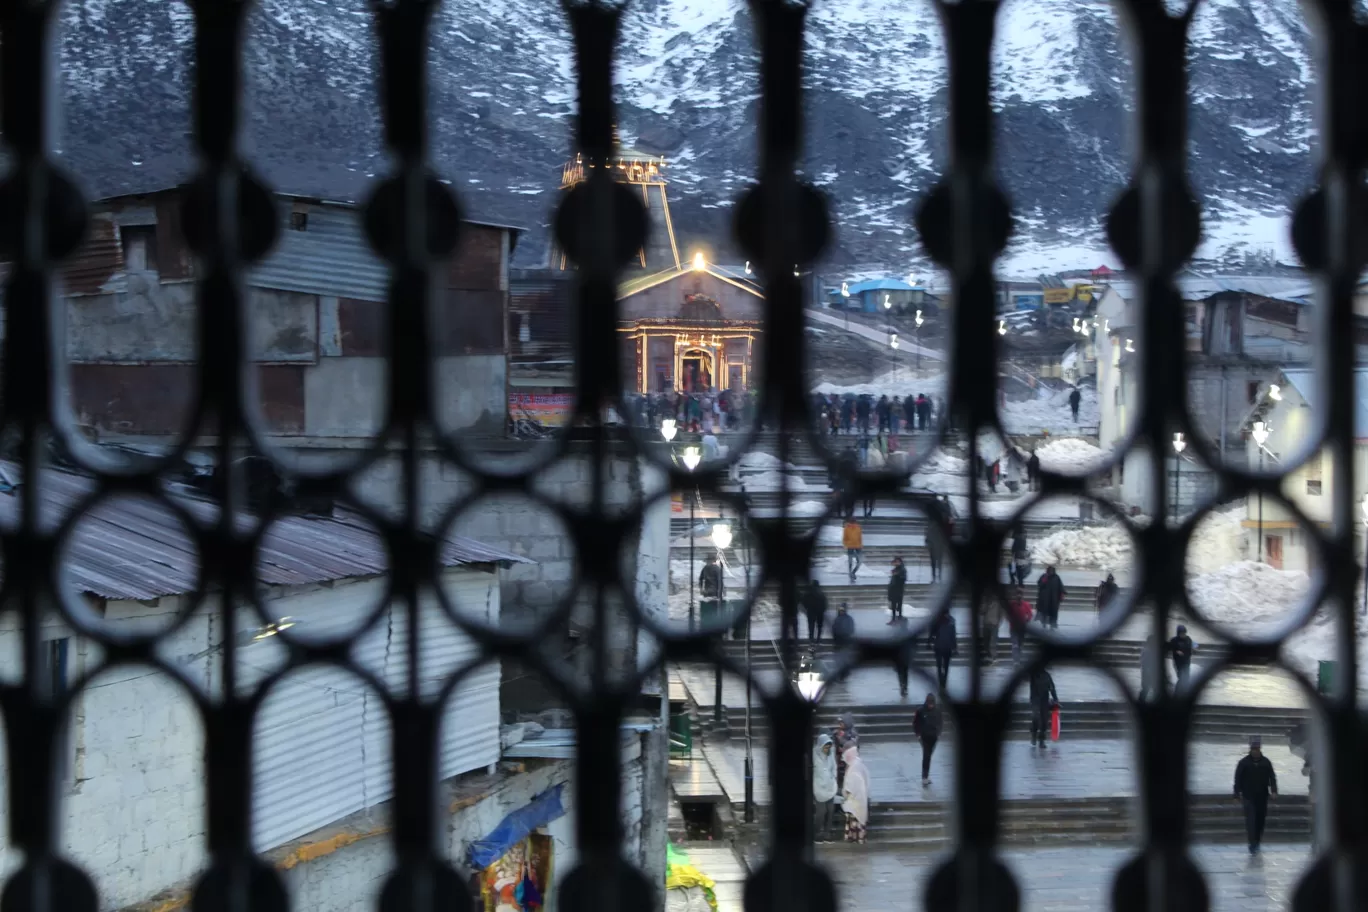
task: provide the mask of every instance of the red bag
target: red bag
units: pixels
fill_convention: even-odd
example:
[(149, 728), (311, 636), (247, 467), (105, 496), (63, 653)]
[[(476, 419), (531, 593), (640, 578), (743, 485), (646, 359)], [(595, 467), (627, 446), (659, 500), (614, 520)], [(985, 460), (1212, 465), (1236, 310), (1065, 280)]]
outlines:
[(1056, 705), (1051, 708), (1051, 740), (1058, 741), (1060, 736), (1060, 707)]

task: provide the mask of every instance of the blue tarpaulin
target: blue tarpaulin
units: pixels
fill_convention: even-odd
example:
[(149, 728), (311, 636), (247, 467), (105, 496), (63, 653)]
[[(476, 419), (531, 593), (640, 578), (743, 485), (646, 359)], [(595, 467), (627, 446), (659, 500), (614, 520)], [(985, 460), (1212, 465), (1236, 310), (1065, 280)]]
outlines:
[(564, 784), (559, 784), (534, 798), (529, 804), (507, 815), (501, 823), (486, 837), (471, 844), (468, 851), (470, 861), (476, 870), (483, 870), (503, 856), (507, 851), (537, 829), (564, 815), (565, 811), (561, 799)]

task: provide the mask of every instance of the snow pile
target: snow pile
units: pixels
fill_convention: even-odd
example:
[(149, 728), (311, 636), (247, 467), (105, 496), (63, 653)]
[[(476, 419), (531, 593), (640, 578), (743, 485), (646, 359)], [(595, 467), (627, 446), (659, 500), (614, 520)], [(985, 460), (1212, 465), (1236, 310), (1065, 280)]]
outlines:
[(1125, 529), (1117, 525), (1077, 528), (1065, 528), (1054, 531), (1033, 544), (1028, 542), (1033, 566), (1040, 568), (1048, 565), (1095, 568), (1111, 572), (1127, 567), (1131, 563), (1133, 546), (1131, 538)]
[(1211, 572), (1189, 577), (1187, 587), (1189, 599), (1195, 609), (1206, 618), (1244, 636), (1260, 636), (1270, 633), (1285, 621), (1306, 596), (1311, 583), (1305, 572), (1278, 570), (1262, 562), (1241, 560)]
[(946, 385), (945, 375), (941, 373), (931, 374), (917, 377), (912, 370), (903, 368), (884, 373), (869, 383), (839, 385), (825, 381), (813, 387), (813, 392), (825, 395), (871, 395), (876, 399), (882, 395), (914, 398), (920, 393), (935, 397), (943, 396)]
[(1197, 524), (1188, 545), (1185, 563), (1186, 572), (1191, 577), (1213, 572), (1232, 564), (1245, 561), (1248, 556), (1248, 544), (1242, 523), (1247, 509), (1241, 504), (1227, 509), (1209, 512)]
[(938, 448), (910, 475), (909, 486), (915, 490), (926, 490), (947, 494), (968, 492), (968, 461)]
[(1080, 438), (1061, 438), (1052, 440), (1034, 450), (1039, 458), (1042, 469), (1064, 474), (1077, 475), (1086, 474), (1100, 467), (1107, 461), (1109, 454), (1098, 447)]
[(1096, 427), (1100, 422), (1100, 412), (1095, 388), (1088, 386), (1078, 387), (1081, 395), (1078, 422), (1073, 421), (1068, 400), (1072, 389), (1053, 390), (1044, 386), (1038, 389), (1039, 398), (1020, 401), (1008, 401), (1000, 406), (1000, 416), (1003, 427), (1008, 433), (1025, 434), (1037, 434), (1043, 431), (1060, 432), (1083, 426)]
[(747, 491), (777, 491), (784, 490), (793, 491), (804, 490), (809, 487), (803, 479), (794, 472), (784, 472), (773, 470), (768, 470), (753, 474), (743, 475), (741, 479), (745, 486)]
[[(1290, 635), (1283, 643), (1283, 653), (1289, 665), (1314, 681), (1318, 672), (1319, 662), (1323, 660), (1336, 660), (1338, 656), (1338, 627), (1330, 612), (1322, 608), (1305, 627)], [(1368, 663), (1363, 662), (1368, 656), (1368, 628), (1360, 624), (1358, 628), (1359, 640), (1357, 651), (1359, 657), (1357, 690), (1361, 693), (1368, 690)], [(1362, 604), (1360, 593), (1357, 603)]]
[(777, 471), (783, 469), (796, 470), (796, 466), (791, 463), (784, 463), (777, 457), (766, 452), (752, 450), (743, 454), (737, 463), (739, 469), (744, 470), (748, 469), (766, 471)]

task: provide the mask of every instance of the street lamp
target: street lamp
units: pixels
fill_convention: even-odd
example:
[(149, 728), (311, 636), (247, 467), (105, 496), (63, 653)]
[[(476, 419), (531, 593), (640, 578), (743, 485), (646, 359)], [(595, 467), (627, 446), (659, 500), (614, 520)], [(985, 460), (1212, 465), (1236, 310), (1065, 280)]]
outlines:
[(712, 526), (711, 534), (711, 538), (714, 545), (719, 551), (725, 551), (731, 544), (733, 537), (731, 526), (726, 523), (717, 523)]
[(698, 446), (690, 446), (685, 449), (682, 457), (682, 461), (687, 469), (691, 472), (697, 467), (701, 460), (701, 452)]
[[(1259, 450), (1259, 466), (1261, 475), (1264, 468), (1264, 461), (1265, 445), (1271, 432), (1271, 426), (1262, 421), (1252, 423), (1251, 434)], [(1263, 511), (1262, 488), (1258, 495), (1258, 560), (1262, 563), (1264, 542), (1263, 529)]]
[(667, 443), (672, 442), (677, 433), (677, 423), (675, 419), (669, 418), (661, 420), (661, 434)]
[(693, 270), (698, 271), (704, 270), (705, 264), (703, 253), (700, 251), (695, 253), (692, 263)]
[(892, 306), (891, 298), (889, 294), (886, 293), (884, 297), (883, 305), (886, 311), (890, 311)]
[(920, 354), (921, 352), (919, 338), (920, 330), (924, 322), (923, 312), (920, 308), (916, 312), (914, 320), (915, 326), (916, 363), (916, 367), (919, 372), (920, 366)]
[(752, 275), (752, 268), (750, 260), (745, 261), (745, 265), (744, 270), (746, 275)]
[(897, 333), (890, 331), (889, 344), (894, 353), (892, 361), (893, 369), (893, 376), (895, 383), (897, 378), (897, 364), (896, 353), (899, 347), (899, 341)]
[(1270, 384), (1269, 386), (1268, 395), (1271, 400), (1276, 401), (1281, 401), (1282, 397), (1280, 391), (1280, 386), (1276, 384)]
[(1135, 349), (1133, 343), (1133, 339), (1128, 338), (1125, 340), (1125, 344), (1124, 348), (1126, 352), (1130, 353), (1134, 353)]
[(1180, 491), (1181, 455), (1187, 446), (1182, 432), (1175, 432), (1172, 444), (1175, 452), (1174, 495), (1174, 516), (1176, 521), (1179, 514)]
[(1007, 328), (1005, 320), (999, 320), (999, 324), (997, 330), (1000, 336), (1004, 336), (1007, 332)]

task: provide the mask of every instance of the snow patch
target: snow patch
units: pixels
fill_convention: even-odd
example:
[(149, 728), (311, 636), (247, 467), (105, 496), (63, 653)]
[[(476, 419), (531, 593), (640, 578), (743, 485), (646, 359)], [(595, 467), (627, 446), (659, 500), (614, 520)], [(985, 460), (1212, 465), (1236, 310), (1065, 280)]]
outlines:
[(1079, 475), (1091, 472), (1103, 465), (1107, 460), (1109, 454), (1098, 447), (1079, 438), (1059, 438), (1052, 440), (1035, 450), (1043, 469), (1064, 474)]
[(1071, 389), (1055, 390), (1045, 387), (1039, 387), (1036, 399), (1009, 401), (1000, 406), (1000, 416), (1004, 429), (1010, 434), (1038, 434), (1043, 431), (1053, 433), (1066, 432), (1083, 426), (1096, 427), (1100, 425), (1100, 413), (1096, 389), (1090, 386), (1082, 386), (1078, 388), (1081, 395), (1078, 422), (1073, 420), (1069, 404)]
[(1305, 572), (1279, 570), (1258, 561), (1241, 560), (1211, 572), (1189, 577), (1187, 584), (1188, 597), (1194, 608), (1207, 619), (1245, 636), (1268, 634), (1281, 625), (1305, 598), (1310, 587), (1309, 577)]
[(1133, 548), (1131, 537), (1125, 529), (1118, 525), (1060, 529), (1050, 533), (1030, 546), (1031, 559), (1034, 566), (1043, 567), (1047, 565), (1094, 568), (1110, 572), (1128, 568), (1132, 560)]

